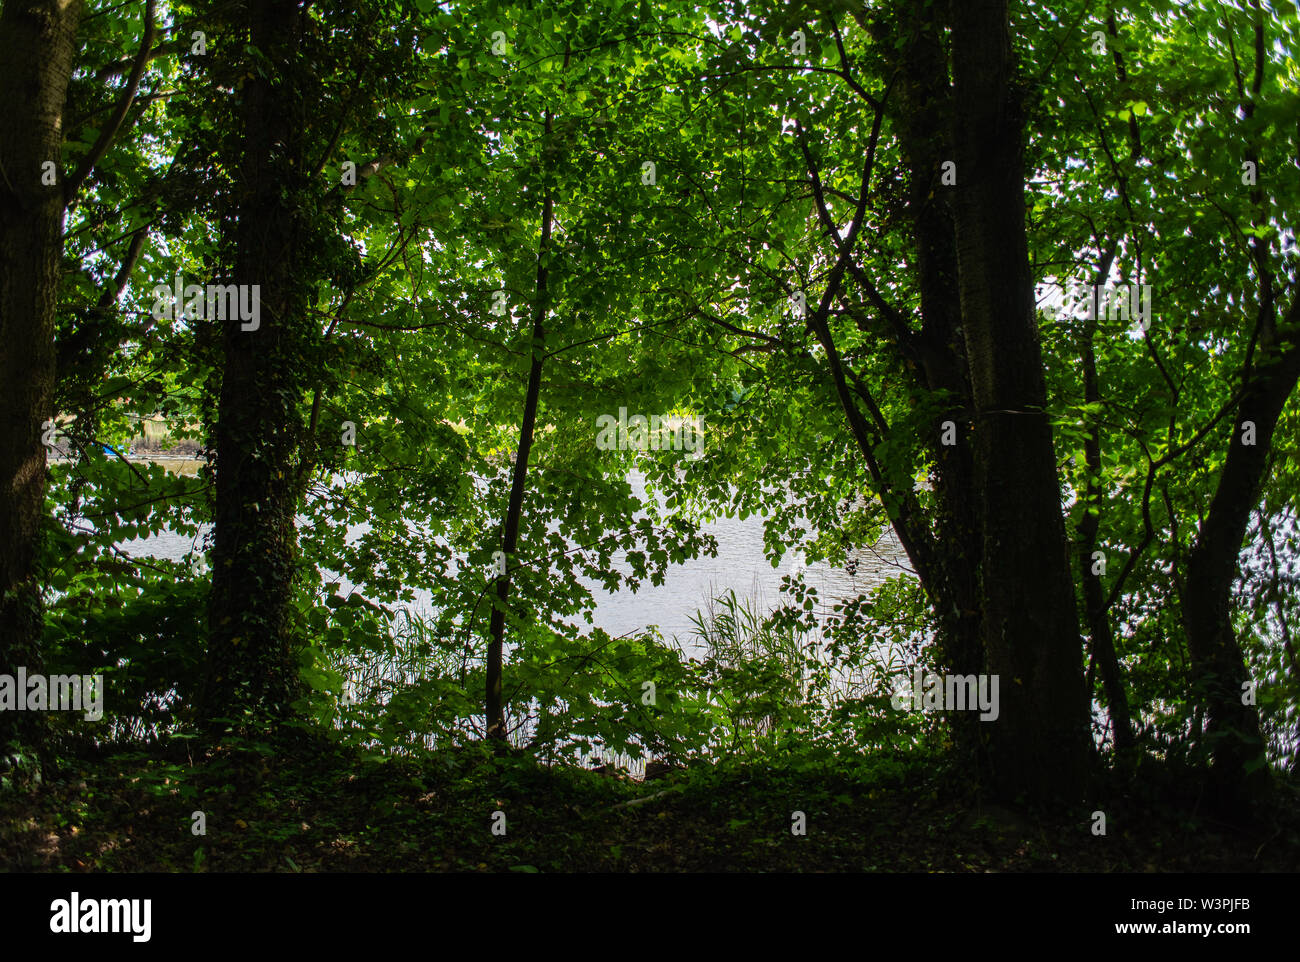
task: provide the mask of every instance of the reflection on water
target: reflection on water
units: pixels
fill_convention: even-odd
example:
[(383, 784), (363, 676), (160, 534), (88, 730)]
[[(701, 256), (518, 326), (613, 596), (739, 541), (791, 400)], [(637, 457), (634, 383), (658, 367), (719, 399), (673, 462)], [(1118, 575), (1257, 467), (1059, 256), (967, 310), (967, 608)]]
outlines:
[[(655, 625), (666, 639), (678, 638), (688, 656), (697, 657), (704, 651), (692, 618), (710, 609), (712, 601), (733, 591), (741, 606), (762, 614), (781, 603), (780, 587), (784, 578), (802, 573), (805, 583), (816, 590), (821, 615), (829, 615), (832, 604), (866, 594), (885, 581), (912, 569), (891, 531), (877, 545), (861, 548), (850, 558), (850, 570), (820, 563), (808, 565), (798, 552), (788, 552), (774, 567), (764, 554), (763, 517), (753, 514), (745, 519), (724, 518), (702, 525), (702, 531), (717, 540), (717, 557), (702, 556), (668, 568), (662, 586), (643, 582), (639, 590), (606, 591), (601, 584), (582, 579), (594, 599), (593, 624), (615, 636), (636, 633)], [(121, 543), (120, 548), (130, 556), (178, 559), (201, 548), (211, 526), (203, 526), (195, 537), (172, 532)], [(608, 762), (640, 778), (646, 759), (609, 752), (598, 744), (569, 746), (558, 752), (585, 767)], [(371, 665), (354, 665), (348, 672), (351, 682), (361, 686), (383, 680), (387, 688), (399, 681), (410, 682), (419, 674), (408, 666), (385, 662)], [(509, 723), (511, 740), (520, 745), (531, 736), (536, 720), (531, 705), (510, 706)], [(196, 474), (200, 461), (175, 459), (166, 468), (185, 474)], [(627, 477), (638, 499), (646, 497), (643, 475), (635, 471)], [(866, 683), (863, 678), (837, 677), (836, 690)], [(431, 604), (429, 592), (420, 591), (413, 606), (417, 613)], [(622, 551), (612, 559), (617, 570), (631, 573)], [(369, 525), (349, 526), (348, 540), (361, 536)], [(425, 747), (434, 747), (435, 737), (430, 734), (424, 738)]]
[(820, 563), (807, 565), (797, 552), (788, 552), (775, 568), (764, 555), (763, 518), (753, 515), (745, 519), (723, 518), (702, 527), (717, 540), (717, 557), (699, 557), (668, 569), (662, 586), (644, 583), (635, 594), (626, 589), (610, 594), (597, 584), (584, 581), (596, 600), (595, 624), (616, 636), (656, 624), (665, 636), (685, 639), (693, 634), (692, 616), (711, 600), (734, 590), (736, 598), (752, 600), (759, 611), (766, 611), (781, 602), (779, 591), (783, 578), (803, 571), (805, 582), (816, 589), (824, 613), (828, 613), (831, 604), (863, 594), (910, 567), (899, 545), (891, 538), (884, 538), (877, 546), (857, 552), (854, 572)]
[[(692, 617), (712, 600), (733, 591), (738, 599), (751, 601), (759, 611), (766, 611), (780, 603), (779, 588), (785, 576), (803, 572), (806, 583), (817, 590), (822, 614), (828, 614), (831, 604), (868, 593), (885, 580), (911, 570), (908, 560), (890, 531), (875, 546), (866, 546), (853, 553), (853, 571), (818, 563), (806, 566), (799, 552), (788, 552), (775, 568), (764, 555), (763, 518), (754, 514), (745, 519), (723, 518), (702, 526), (703, 531), (717, 539), (717, 557), (702, 556), (668, 568), (662, 586), (644, 582), (636, 592), (625, 588), (611, 594), (598, 583), (582, 579), (595, 598), (594, 625), (616, 636), (637, 632), (653, 624), (667, 637), (687, 641), (694, 636)], [(195, 537), (170, 532), (122, 543), (119, 547), (129, 555), (178, 559), (201, 546), (208, 525)], [(201, 462), (191, 459), (159, 462), (180, 473), (195, 474)], [(639, 499), (645, 496), (644, 477), (637, 471), (627, 477)], [(630, 572), (621, 551), (613, 558), (619, 571)], [(349, 527), (349, 540), (366, 531), (364, 524)], [(428, 595), (422, 593), (418, 604), (428, 604)]]

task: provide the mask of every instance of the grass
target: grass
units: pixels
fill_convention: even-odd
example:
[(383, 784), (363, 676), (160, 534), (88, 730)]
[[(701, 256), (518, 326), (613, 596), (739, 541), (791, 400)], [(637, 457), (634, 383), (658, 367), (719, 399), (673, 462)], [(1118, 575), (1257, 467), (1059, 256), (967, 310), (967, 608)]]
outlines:
[[(373, 760), (313, 736), (293, 735), (276, 741), (243, 743), (191, 757), (188, 741), (173, 740), (167, 747), (64, 762), (62, 773), (31, 792), (0, 795), (0, 869), (49, 872), (191, 871), (676, 872), (721, 871), (800, 872), (1243, 871), (1294, 870), (1300, 859), (1295, 783), (1279, 785), (1279, 808), (1252, 828), (1218, 824), (1197, 810), (1195, 795), (1173, 778), (1099, 787), (1098, 798), (1069, 812), (1041, 813), (990, 804), (944, 760), (920, 755), (867, 758), (796, 752), (751, 761), (696, 765), (649, 784), (541, 764), (527, 755), (490, 756), (476, 745), (412, 759)], [(1092, 808), (1107, 811), (1108, 835), (1092, 835)], [(791, 834), (794, 812), (804, 813), (807, 835)], [(491, 833), (495, 812), (504, 812), (505, 835)], [(193, 834), (196, 811), (204, 812), (206, 835)]]

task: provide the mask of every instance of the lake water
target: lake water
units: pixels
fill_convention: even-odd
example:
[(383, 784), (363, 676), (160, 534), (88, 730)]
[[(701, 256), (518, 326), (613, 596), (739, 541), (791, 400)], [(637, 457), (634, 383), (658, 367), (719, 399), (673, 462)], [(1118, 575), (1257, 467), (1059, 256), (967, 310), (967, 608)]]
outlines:
[[(638, 591), (607, 592), (600, 584), (583, 580), (595, 599), (594, 624), (615, 636), (636, 633), (653, 624), (668, 638), (676, 637), (690, 653), (700, 651), (692, 618), (713, 600), (733, 590), (738, 600), (750, 602), (755, 610), (763, 614), (781, 602), (780, 588), (783, 578), (802, 571), (806, 584), (817, 589), (821, 616), (830, 616), (832, 605), (870, 593), (876, 586), (902, 573), (913, 574), (908, 558), (889, 529), (877, 544), (852, 552), (853, 571), (820, 563), (808, 565), (798, 552), (788, 552), (775, 568), (764, 554), (763, 517), (754, 514), (745, 519), (721, 518), (701, 526), (717, 540), (717, 557), (703, 556), (669, 568), (662, 586), (644, 582)], [(202, 543), (206, 528), (196, 538), (170, 532), (122, 543), (119, 547), (131, 556), (180, 559)], [(591, 762), (613, 760), (637, 775), (645, 760), (597, 753), (582, 756)], [(643, 475), (635, 471), (627, 477), (639, 499), (646, 497)], [(169, 469), (192, 473), (199, 464), (193, 460), (168, 464)], [(1104, 722), (1104, 709), (1093, 701), (1094, 721)], [(629, 571), (621, 552), (613, 557), (616, 567)], [(349, 527), (349, 538), (362, 534), (366, 525)], [(428, 604), (427, 592), (417, 597), (416, 608)], [(344, 579), (343, 590), (350, 588)]]
[[(636, 592), (625, 589), (610, 594), (598, 583), (582, 581), (595, 597), (594, 624), (615, 636), (637, 632), (653, 624), (667, 637), (687, 641), (695, 635), (691, 618), (712, 600), (734, 590), (737, 599), (751, 601), (761, 613), (781, 603), (779, 588), (784, 577), (803, 570), (806, 584), (817, 589), (822, 614), (830, 614), (830, 605), (867, 593), (884, 581), (911, 570), (909, 561), (890, 531), (876, 545), (857, 550), (852, 557), (853, 571), (818, 563), (809, 566), (797, 552), (787, 553), (776, 568), (764, 555), (763, 518), (753, 514), (745, 519), (722, 518), (704, 525), (702, 530), (717, 539), (717, 557), (703, 556), (669, 568), (662, 586), (644, 582)], [(132, 556), (179, 559), (195, 547), (195, 538), (164, 531), (161, 535), (122, 543), (121, 549)], [(645, 497), (644, 477), (637, 471), (627, 477), (639, 499)], [(197, 461), (175, 462), (176, 469), (188, 473), (197, 468)], [(620, 552), (614, 559), (619, 570), (629, 571)], [(364, 525), (349, 528), (350, 538), (364, 531)]]

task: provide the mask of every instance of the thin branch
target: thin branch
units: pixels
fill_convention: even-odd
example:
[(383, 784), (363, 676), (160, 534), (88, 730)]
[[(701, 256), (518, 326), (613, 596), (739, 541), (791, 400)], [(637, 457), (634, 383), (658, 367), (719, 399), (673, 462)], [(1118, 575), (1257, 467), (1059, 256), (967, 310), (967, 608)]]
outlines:
[(71, 202), (80, 187), (107, 151), (120, 129), (132, 105), (148, 60), (155, 32), (154, 16), (155, 12), (155, 0), (147, 0), (144, 15), (145, 30), (143, 39), (121, 98), (114, 113), (101, 131), (97, 141), (76, 170), (64, 183), (63, 196), (65, 207)]

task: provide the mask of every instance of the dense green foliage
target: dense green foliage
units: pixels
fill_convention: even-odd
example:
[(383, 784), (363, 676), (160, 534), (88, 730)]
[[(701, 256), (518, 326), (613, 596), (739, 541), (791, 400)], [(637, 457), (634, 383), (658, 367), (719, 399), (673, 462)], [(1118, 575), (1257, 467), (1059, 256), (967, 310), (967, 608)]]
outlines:
[[(911, 669), (960, 670), (943, 589), (907, 573), (831, 610), (796, 576), (770, 612), (730, 595), (698, 618), (695, 656), (653, 628), (619, 639), (592, 625), (593, 592), (660, 584), (671, 567), (717, 550), (707, 520), (762, 515), (766, 554), (845, 566), (891, 530), (945, 555), (944, 569), (976, 563), (950, 535), (956, 488), (941, 433), (950, 418), (963, 446), (978, 428), (970, 400), (927, 379), (933, 289), (923, 268), (920, 204), (953, 189), (940, 168), (919, 184), (918, 157), (945, 147), (913, 66), (939, 6), (917, 0), (528, 3), (365, 0), (306, 5), (297, 57), (271, 58), (249, 41), (241, 5), (197, 1), (159, 5), (151, 47), (124, 125), (67, 209), (57, 320), (57, 459), (50, 461), (41, 556), (46, 671), (106, 675), (105, 721), (54, 713), (53, 753), (182, 744), (195, 736), (207, 665), (220, 421), (275, 425), (264, 443), (297, 515), (281, 538), (291, 573), (288, 649), (300, 686), (284, 724), (369, 761), (421, 766), (430, 750), (466, 749), (483, 739), (488, 623), (494, 604), (505, 608), (505, 708), (512, 742), (546, 763), (619, 755), (718, 770), (688, 790), (693, 806), (746, 759), (798, 758), (850, 786), (819, 801), (828, 814), (900, 772), (971, 751), (942, 714), (896, 711), (890, 692)], [(1196, 777), (1216, 754), (1212, 686), (1184, 630), (1189, 573), (1233, 445), (1243, 443), (1237, 411), (1249, 383), (1300, 351), (1295, 217), (1300, 205), (1300, 20), (1293, 0), (1092, 2), (1012, 2), (1016, 95), (1025, 128), (1027, 232), (1062, 507), (1079, 605), (1079, 668), (1093, 701), (1094, 774), (1158, 763)], [(1259, 440), (1267, 460), (1237, 559), (1230, 611), (1264, 739), (1247, 764), (1294, 773), (1300, 732), (1300, 406), (1288, 388), (1275, 427)], [(258, 360), (243, 398), (222, 397), (237, 334), (208, 317), (157, 316), (155, 285), (218, 283), (246, 256), (248, 83), (301, 108), (285, 120), (280, 199), (292, 210), (292, 317), (261, 319), (284, 333), (275, 360)], [(147, 23), (140, 4), (90, 3), (81, 17), (60, 169), (75, 171), (126, 87)], [(702, 450), (605, 450), (596, 423), (621, 410), (702, 420)], [(507, 603), (497, 600), (496, 574), (532, 368), (541, 382)], [(1063, 287), (1150, 285), (1150, 324), (1088, 315)], [(196, 441), (208, 455), (194, 475), (122, 454), (161, 419), (171, 442)], [(193, 552), (176, 562), (123, 551), (124, 543), (166, 530), (193, 538)], [(454, 779), (533, 778), (487, 754), (456, 756)], [(544, 868), (620, 867), (619, 842), (605, 856), (557, 854)], [(482, 854), (466, 847), (431, 865), (472, 869)], [(786, 866), (742, 847), (734, 865)], [(184, 803), (211, 789), (177, 773)], [(515, 866), (527, 872), (539, 857), (525, 845)]]

